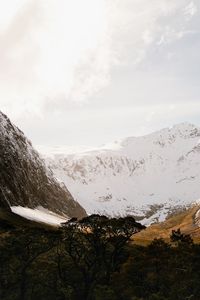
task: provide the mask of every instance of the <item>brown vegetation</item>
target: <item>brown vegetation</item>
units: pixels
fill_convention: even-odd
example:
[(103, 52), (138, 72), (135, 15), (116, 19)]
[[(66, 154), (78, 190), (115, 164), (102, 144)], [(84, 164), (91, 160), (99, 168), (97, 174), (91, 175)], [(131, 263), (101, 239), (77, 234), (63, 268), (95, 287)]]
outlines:
[(183, 233), (188, 234), (193, 238), (194, 242), (199, 243), (200, 241), (200, 230), (199, 226), (195, 223), (195, 216), (198, 210), (199, 210), (199, 206), (195, 206), (190, 209), (183, 212), (175, 215), (167, 219), (165, 222), (153, 224), (144, 230), (134, 236), (134, 243), (141, 245), (147, 245), (151, 243), (155, 238), (162, 238), (167, 242), (169, 242), (172, 230), (177, 230), (179, 227)]

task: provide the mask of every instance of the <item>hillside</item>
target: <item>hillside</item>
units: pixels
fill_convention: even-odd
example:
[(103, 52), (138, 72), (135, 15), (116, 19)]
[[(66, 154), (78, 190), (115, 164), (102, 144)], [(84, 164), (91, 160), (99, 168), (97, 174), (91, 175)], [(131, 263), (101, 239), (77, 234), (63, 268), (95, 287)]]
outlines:
[(8, 211), (12, 210), (17, 213), (16, 207), (24, 208), (28, 208), (33, 210), (38, 209), (42, 211), (46, 210), (46, 212), (53, 213), (66, 217), (76, 217), (80, 218), (86, 215), (84, 209), (75, 201), (63, 183), (62, 187), (59, 182), (55, 179), (51, 170), (45, 166), (44, 162), (40, 157), (37, 151), (34, 150), (31, 143), (17, 127), (13, 125), (9, 119), (5, 115), (0, 112), (0, 170), (0, 208)]
[(146, 225), (156, 222), (162, 222), (170, 214), (188, 207), (196, 200), (200, 198), (200, 176), (199, 172), (200, 166), (200, 129), (194, 125), (186, 123), (182, 123), (142, 137), (132, 137), (117, 141), (111, 145), (103, 147), (99, 149), (73, 154), (67, 154), (58, 148), (57, 153), (53, 152), (43, 153), (47, 163), (51, 168), (55, 176), (66, 184), (73, 196), (86, 210), (88, 214), (95, 213), (104, 214), (110, 216), (117, 216), (134, 215)]
[(168, 218), (163, 222), (155, 224), (153, 224), (145, 229), (145, 230), (135, 235), (133, 239), (134, 243), (144, 245), (150, 244), (152, 240), (156, 238), (162, 238), (169, 243), (171, 232), (172, 234), (172, 230), (176, 230), (180, 228), (182, 233), (189, 234), (193, 238), (194, 242), (199, 243), (200, 241), (199, 215), (200, 207), (197, 205), (181, 213), (173, 215), (173, 216)]

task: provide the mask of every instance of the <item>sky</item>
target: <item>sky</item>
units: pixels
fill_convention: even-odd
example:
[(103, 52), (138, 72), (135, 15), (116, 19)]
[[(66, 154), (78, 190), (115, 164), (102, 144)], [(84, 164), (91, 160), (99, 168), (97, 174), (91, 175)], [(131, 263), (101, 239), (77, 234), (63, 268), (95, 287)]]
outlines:
[(124, 137), (141, 135), (182, 122), (189, 122), (200, 126), (200, 0), (67, 0), (0, 0), (0, 109), (9, 116), (14, 123), (22, 129), (35, 145), (52, 146), (98, 146)]

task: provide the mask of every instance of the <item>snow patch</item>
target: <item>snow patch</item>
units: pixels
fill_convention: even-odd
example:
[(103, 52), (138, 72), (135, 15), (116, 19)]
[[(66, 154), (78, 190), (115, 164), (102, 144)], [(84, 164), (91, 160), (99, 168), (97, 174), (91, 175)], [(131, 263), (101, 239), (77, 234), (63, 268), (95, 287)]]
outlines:
[(67, 218), (65, 218), (54, 213), (42, 207), (38, 207), (34, 209), (29, 208), (20, 206), (12, 206), (11, 208), (12, 212), (18, 215), (27, 219), (42, 223), (59, 226), (61, 223), (67, 221)]

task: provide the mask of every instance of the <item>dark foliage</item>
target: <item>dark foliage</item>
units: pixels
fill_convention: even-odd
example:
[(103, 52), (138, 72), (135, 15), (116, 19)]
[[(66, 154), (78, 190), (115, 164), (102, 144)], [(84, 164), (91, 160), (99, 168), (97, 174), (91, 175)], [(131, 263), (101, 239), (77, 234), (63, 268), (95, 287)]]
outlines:
[(5, 300), (80, 300), (178, 300), (188, 299), (195, 300), (200, 299), (200, 289), (199, 285), (200, 273), (200, 246), (193, 244), (192, 239), (187, 235), (182, 234), (179, 230), (173, 232), (171, 237), (172, 243), (168, 244), (162, 239), (154, 240), (148, 247), (137, 246), (130, 242), (131, 235), (145, 228), (131, 217), (116, 219), (109, 219), (105, 216), (93, 215), (80, 220), (72, 219), (56, 231), (50, 231), (39, 229), (13, 229), (3, 230), (0, 236), (1, 241), (0, 248), (0, 299)]
[(0, 263), (1, 267), (0, 276), (0, 299), (4, 300), (55, 299), (98, 299), (96, 295), (101, 295), (101, 287), (104, 286), (104, 293), (111, 294), (115, 291), (109, 291), (109, 287), (111, 283), (112, 276), (115, 272), (119, 272), (122, 265), (128, 258), (129, 254), (127, 248), (127, 243), (132, 235), (144, 228), (131, 217), (116, 219), (109, 219), (106, 217), (97, 215), (93, 215), (78, 221), (75, 217), (68, 222), (62, 224), (62, 228), (56, 231), (47, 231), (40, 229), (8, 229), (4, 228), (1, 235), (0, 256)]

